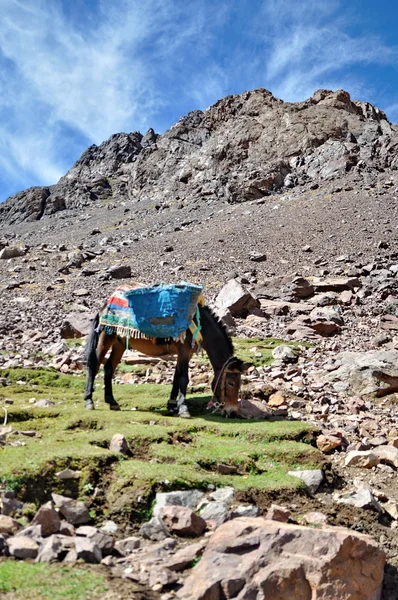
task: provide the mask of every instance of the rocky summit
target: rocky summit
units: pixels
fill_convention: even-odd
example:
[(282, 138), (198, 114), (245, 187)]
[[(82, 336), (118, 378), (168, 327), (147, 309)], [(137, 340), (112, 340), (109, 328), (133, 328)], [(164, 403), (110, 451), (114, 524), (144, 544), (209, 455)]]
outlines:
[[(319, 90), (304, 102), (285, 103), (263, 88), (224, 98), (206, 110), (190, 112), (161, 136), (153, 131), (116, 134), (99, 146), (91, 146), (56, 185), (23, 190), (0, 205), (0, 406), (6, 415), (19, 400), (8, 392), (24, 382), (12, 380), (12, 371), (47, 369), (77, 381), (84, 371), (83, 345), (69, 343), (89, 334), (92, 317), (119, 283), (185, 280), (203, 284), (208, 301), (253, 364), (243, 381), (239, 416), (255, 423), (304, 423), (315, 461), (300, 468), (301, 455), (287, 468), (301, 491), (244, 489), (243, 481), (254, 473), (262, 476), (271, 469), (275, 457), (264, 462), (252, 451), (246, 472), (228, 456), (216, 462), (217, 477), (228, 478), (228, 485), (207, 485), (209, 470), (200, 485), (179, 489), (168, 480), (146, 492), (140, 488), (140, 502), (156, 500), (155, 509), (140, 524), (131, 517), (128, 527), (111, 512), (116, 496), (106, 506), (114, 520), (94, 520), (93, 508), (105, 517), (103, 481), (96, 475), (91, 499), (85, 472), (76, 470), (81, 463), (61, 464), (67, 488), (48, 489), (36, 504), (31, 524), (18, 522), (26, 498), (1, 487), (0, 555), (43, 562), (100, 563), (118, 580), (141, 586), (142, 598), (185, 599), (243, 598), (396, 600), (398, 596), (398, 423), (398, 253), (397, 248), (398, 126), (390, 123), (384, 113), (367, 102), (352, 100), (346, 91)], [(124, 359), (129, 370), (116, 373), (119, 386), (172, 383), (175, 362), (126, 352)], [(173, 461), (149, 448), (148, 438), (140, 446), (117, 430), (106, 439), (90, 441), (90, 447), (123, 455), (122, 466), (145, 456), (153, 469)], [(11, 420), (0, 427), (0, 453), (31, 443), (37, 447), (50, 428), (19, 430)], [(190, 368), (192, 389), (209, 391), (210, 372), (199, 358), (193, 358)], [(191, 448), (202, 425), (168, 435), (167, 447)], [(29, 398), (18, 414), (22, 421), (30, 411), (54, 410), (48, 398)], [(80, 427), (95, 431), (97, 427), (83, 418), (63, 427), (70, 435)], [(155, 439), (159, 452), (165, 425), (154, 410), (149, 425), (163, 428)], [(263, 361), (263, 346), (272, 337), (272, 360)], [(100, 465), (110, 469), (108, 454)], [(114, 599), (131, 596), (114, 591)], [(99, 422), (97, 436), (107, 431)]]

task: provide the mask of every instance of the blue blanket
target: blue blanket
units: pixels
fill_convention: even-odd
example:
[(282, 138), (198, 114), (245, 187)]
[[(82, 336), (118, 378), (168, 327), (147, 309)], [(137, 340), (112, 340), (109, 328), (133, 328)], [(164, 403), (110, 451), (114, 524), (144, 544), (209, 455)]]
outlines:
[(136, 288), (125, 292), (135, 328), (148, 337), (169, 338), (177, 339), (186, 332), (192, 321), (202, 292), (202, 287), (184, 282), (170, 285), (160, 283), (150, 287)]

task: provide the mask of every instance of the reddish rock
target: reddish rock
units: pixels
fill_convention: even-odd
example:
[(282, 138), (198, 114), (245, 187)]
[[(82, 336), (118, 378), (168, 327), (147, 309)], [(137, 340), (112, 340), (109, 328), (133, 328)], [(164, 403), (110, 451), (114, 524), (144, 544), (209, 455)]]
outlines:
[(332, 435), (319, 435), (316, 441), (317, 446), (323, 453), (327, 453), (331, 452), (335, 449), (340, 447), (342, 441), (339, 437)]
[(200, 561), (194, 568), (182, 587), (177, 593), (177, 597), (186, 600), (209, 600), (219, 598), (265, 598), (275, 600), (310, 600), (314, 598), (325, 600), (376, 600), (380, 597), (385, 559), (385, 554), (370, 536), (355, 533), (348, 529), (327, 527), (319, 529), (270, 521), (262, 518), (241, 518), (226, 523), (219, 527), (212, 536)]
[(169, 531), (180, 536), (196, 537), (202, 534), (206, 527), (206, 521), (189, 508), (172, 505), (161, 508), (159, 512), (159, 517)]
[(278, 390), (269, 397), (268, 402), (268, 406), (273, 407), (279, 407), (287, 404), (287, 399), (286, 394), (282, 390)]
[(43, 537), (46, 537), (59, 532), (61, 523), (61, 520), (58, 512), (54, 509), (51, 501), (50, 501), (40, 507), (32, 521), (33, 525), (37, 524), (41, 526), (41, 533)]
[(291, 511), (285, 507), (280, 506), (272, 504), (266, 515), (266, 519), (276, 521), (287, 523), (289, 518), (291, 515)]
[(377, 465), (380, 461), (372, 449), (372, 451), (355, 451), (355, 450), (348, 453), (345, 459), (344, 463), (346, 467), (350, 467), (371, 468)]

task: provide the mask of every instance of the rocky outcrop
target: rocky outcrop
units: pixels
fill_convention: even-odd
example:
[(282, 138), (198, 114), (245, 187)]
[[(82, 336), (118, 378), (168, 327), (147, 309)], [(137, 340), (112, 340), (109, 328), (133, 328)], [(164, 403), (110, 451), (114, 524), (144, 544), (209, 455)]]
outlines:
[(96, 200), (117, 202), (136, 201), (149, 198), (160, 206), (176, 203), (196, 203), (221, 199), (236, 203), (263, 198), (273, 192), (301, 184), (315, 185), (344, 175), (350, 171), (366, 172), (397, 168), (398, 131), (396, 126), (391, 125), (383, 112), (366, 102), (352, 101), (346, 91), (319, 90), (305, 102), (290, 103), (277, 99), (265, 88), (223, 98), (204, 112), (196, 110), (183, 117), (161, 136), (151, 129), (143, 136), (140, 132), (116, 134), (99, 146), (92, 145), (55, 186), (29, 189), (10, 198), (0, 206), (0, 223), (11, 224), (40, 219), (44, 216), (70, 208), (83, 207)]
[(188, 600), (202, 600), (216, 598), (261, 598), (307, 600), (316, 597), (333, 600), (376, 600), (380, 599), (385, 555), (370, 537), (342, 529), (325, 528), (320, 530), (257, 518), (240, 518), (220, 526), (211, 538), (200, 561), (176, 596)]

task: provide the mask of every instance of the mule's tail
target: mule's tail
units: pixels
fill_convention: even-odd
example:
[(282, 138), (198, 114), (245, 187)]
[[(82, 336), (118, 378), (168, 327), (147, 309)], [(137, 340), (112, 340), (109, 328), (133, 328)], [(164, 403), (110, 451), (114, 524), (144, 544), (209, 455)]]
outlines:
[(99, 319), (100, 317), (98, 312), (94, 318), (92, 322), (92, 328), (88, 337), (85, 350), (84, 357), (85, 363), (88, 365), (93, 362), (94, 358), (96, 361), (96, 349), (98, 344), (99, 334)]

